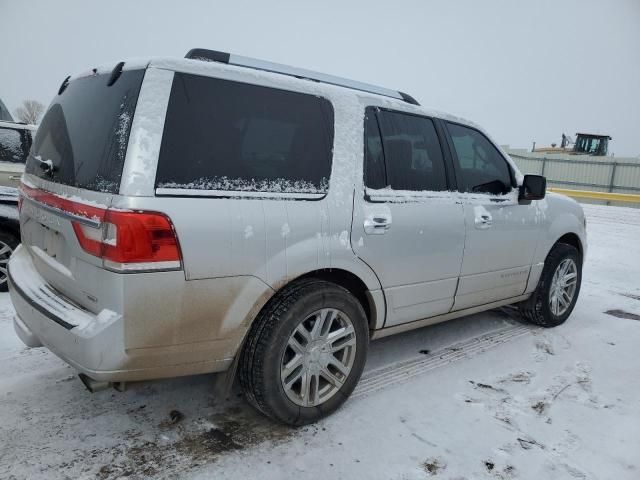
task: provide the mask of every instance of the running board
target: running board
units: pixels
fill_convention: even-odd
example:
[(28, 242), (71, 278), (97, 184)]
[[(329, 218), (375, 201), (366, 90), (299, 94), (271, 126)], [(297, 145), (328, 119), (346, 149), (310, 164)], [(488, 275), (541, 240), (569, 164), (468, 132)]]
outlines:
[(424, 327), (445, 321), (482, 312), (496, 308), (520, 302), (528, 299), (532, 293), (527, 294), (498, 301), (462, 310), (455, 311), (440, 315), (424, 319), (380, 329), (372, 332), (371, 339), (373, 340), (385, 337), (391, 335)]

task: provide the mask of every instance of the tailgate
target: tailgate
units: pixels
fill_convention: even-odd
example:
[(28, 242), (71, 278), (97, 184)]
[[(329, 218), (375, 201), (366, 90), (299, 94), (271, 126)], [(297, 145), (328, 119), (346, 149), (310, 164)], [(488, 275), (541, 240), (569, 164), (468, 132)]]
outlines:
[[(22, 242), (32, 258), (35, 268), (48, 285), (84, 308), (95, 313), (110, 306), (112, 302), (101, 293), (100, 286), (113, 281), (111, 272), (104, 270), (101, 258), (89, 254), (82, 249), (74, 228), (83, 225), (86, 231), (95, 230), (96, 236), (101, 234), (101, 216), (111, 202), (111, 196), (92, 192), (76, 192), (72, 200), (67, 197), (24, 185), (22, 189), (22, 203), (20, 211), (20, 218)], [(102, 197), (99, 202), (96, 197)]]

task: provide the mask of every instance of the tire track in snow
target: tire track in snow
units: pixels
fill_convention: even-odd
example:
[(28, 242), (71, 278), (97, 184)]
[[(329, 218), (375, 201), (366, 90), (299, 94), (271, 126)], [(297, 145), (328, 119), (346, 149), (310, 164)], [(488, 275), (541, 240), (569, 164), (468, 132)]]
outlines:
[(531, 333), (535, 327), (520, 325), (514, 325), (503, 329), (466, 340), (430, 354), (420, 356), (367, 372), (363, 375), (351, 398), (355, 398), (366, 395), (396, 384), (404, 382), (414, 377), (463, 359), (469, 358)]

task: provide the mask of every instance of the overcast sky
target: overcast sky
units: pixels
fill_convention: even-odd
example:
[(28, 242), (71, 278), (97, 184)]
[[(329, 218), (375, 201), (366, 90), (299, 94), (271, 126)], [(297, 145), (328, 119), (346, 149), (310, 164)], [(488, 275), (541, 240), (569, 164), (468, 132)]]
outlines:
[(349, 0), (291, 1), (170, 1), (0, 0), (0, 30), (2, 34), (2, 52), (0, 56), (0, 96), (12, 112), (24, 98), (33, 98), (48, 104), (65, 77), (95, 65), (141, 56), (183, 56), (191, 47), (205, 47), (317, 70), (405, 91), (424, 105), (474, 120), (484, 126), (499, 143), (522, 147), (559, 143), (562, 132), (572, 135), (578, 131), (609, 133), (614, 139), (610, 149), (618, 156), (640, 155), (640, 0), (556, 0), (516, 1), (507, 0), (405, 1)]

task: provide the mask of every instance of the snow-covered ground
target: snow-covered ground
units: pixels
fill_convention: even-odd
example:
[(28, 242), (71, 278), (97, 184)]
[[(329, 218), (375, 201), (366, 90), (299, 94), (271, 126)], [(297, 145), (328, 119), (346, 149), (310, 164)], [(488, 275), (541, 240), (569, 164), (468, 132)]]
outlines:
[[(11, 321), (13, 311), (7, 294), (0, 294), (0, 478), (225, 478), (280, 478), (453, 479), (640, 479), (640, 321), (629, 314), (640, 314), (640, 210), (587, 205), (589, 249), (580, 301), (566, 325), (548, 331), (521, 324), (516, 313), (506, 308), (373, 342), (366, 372), (354, 397), (338, 413), (315, 425), (293, 430), (263, 418), (244, 403), (238, 392), (225, 401), (214, 397), (212, 375), (135, 385), (122, 394), (112, 390), (90, 395), (75, 377), (73, 370), (45, 349), (26, 349), (13, 333)], [(603, 313), (610, 310), (622, 311), (621, 318)]]

